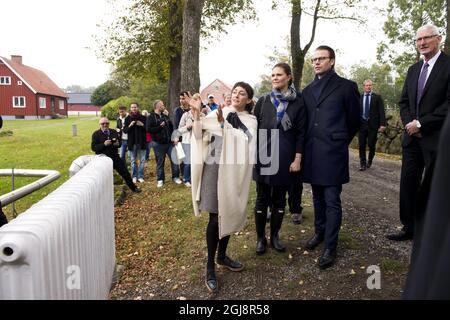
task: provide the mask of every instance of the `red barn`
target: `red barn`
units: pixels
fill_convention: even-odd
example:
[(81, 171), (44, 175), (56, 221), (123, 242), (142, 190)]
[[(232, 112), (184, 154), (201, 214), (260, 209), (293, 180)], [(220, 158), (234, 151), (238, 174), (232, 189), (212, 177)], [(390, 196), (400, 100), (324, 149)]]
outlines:
[(91, 103), (91, 93), (68, 93), (68, 111), (69, 115), (78, 115), (76, 116), (85, 115), (92, 115), (99, 116), (101, 113), (101, 107), (95, 105)]
[(16, 119), (32, 119), (45, 118), (49, 119), (53, 115), (57, 114), (67, 116), (67, 96), (44, 72), (22, 64), (22, 56), (11, 56), (11, 60), (0, 57), (0, 114), (5, 120)]
[(217, 104), (221, 104), (224, 103), (224, 95), (228, 93), (231, 93), (232, 88), (233, 87), (229, 85), (218, 79), (216, 79), (204, 89), (201, 92), (201, 97), (204, 102), (208, 102), (208, 97), (210, 94), (214, 95), (214, 99)]

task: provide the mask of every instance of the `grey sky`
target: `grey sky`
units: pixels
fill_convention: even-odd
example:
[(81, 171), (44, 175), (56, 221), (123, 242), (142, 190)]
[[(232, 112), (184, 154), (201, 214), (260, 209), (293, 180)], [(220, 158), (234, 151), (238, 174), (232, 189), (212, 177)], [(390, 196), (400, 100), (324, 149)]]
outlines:
[[(97, 86), (106, 80), (111, 67), (97, 58), (93, 49), (96, 45), (93, 36), (101, 32), (97, 25), (103, 21), (108, 21), (113, 14), (107, 0), (41, 0), (37, 1), (23, 0), (0, 0), (0, 20), (5, 28), (0, 28), (0, 55), (8, 58), (12, 54), (22, 55), (24, 63), (44, 71), (62, 88), (75, 83), (84, 86)], [(227, 35), (221, 35), (210, 44), (202, 40), (202, 46), (207, 48), (201, 52), (201, 86), (204, 87), (217, 78), (231, 84), (241, 80), (254, 84), (259, 81), (259, 75), (270, 72), (267, 57), (276, 46), (282, 52), (285, 48), (290, 28), (289, 10), (270, 11), (271, 0), (256, 1), (259, 18), (259, 22), (250, 22), (229, 27)], [(382, 25), (385, 18), (368, 11), (367, 16), (371, 18), (370, 26), (366, 29), (358, 28), (355, 24), (344, 23), (339, 26), (331, 23), (323, 23), (319, 25), (314, 46), (321, 44), (328, 44), (337, 50), (337, 62), (345, 67), (363, 61), (370, 63), (375, 62), (376, 49), (377, 43), (383, 38)], [(307, 25), (304, 30), (310, 30)]]

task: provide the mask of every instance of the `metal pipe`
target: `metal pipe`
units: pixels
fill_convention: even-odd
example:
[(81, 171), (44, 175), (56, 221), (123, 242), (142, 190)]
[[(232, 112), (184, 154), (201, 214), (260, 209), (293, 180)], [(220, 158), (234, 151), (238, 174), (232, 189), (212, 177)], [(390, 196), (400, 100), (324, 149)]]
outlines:
[(4, 195), (0, 196), (0, 202), (3, 207), (33, 192), (42, 188), (47, 185), (56, 180), (60, 177), (60, 172), (53, 170), (42, 170), (20, 169), (0, 169), (0, 176), (11, 176), (13, 173), (15, 177), (19, 176), (24, 177), (44, 177), (25, 186)]

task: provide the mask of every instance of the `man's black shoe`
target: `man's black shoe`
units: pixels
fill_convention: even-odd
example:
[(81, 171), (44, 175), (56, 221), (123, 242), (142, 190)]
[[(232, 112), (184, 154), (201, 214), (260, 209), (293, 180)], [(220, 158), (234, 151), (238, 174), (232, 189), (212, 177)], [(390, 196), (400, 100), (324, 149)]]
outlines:
[(137, 187), (132, 191), (135, 193), (140, 193), (143, 191), (138, 187)]
[(307, 250), (314, 250), (319, 244), (323, 242), (323, 236), (316, 234), (313, 237), (308, 240), (305, 246)]
[(367, 167), (366, 165), (361, 165), (360, 169), (358, 170), (360, 171), (364, 171), (368, 168)]
[(208, 290), (213, 293), (218, 291), (218, 284), (214, 269), (208, 269), (206, 274), (205, 283)]
[(387, 239), (394, 241), (405, 241), (413, 239), (413, 233), (404, 231), (403, 230), (397, 233), (386, 235)]
[(367, 164), (366, 169), (368, 169), (372, 166), (372, 162), (370, 159)]
[(230, 270), (231, 271), (238, 272), (243, 270), (244, 266), (243, 264), (238, 261), (235, 261), (231, 259), (227, 256), (226, 255), (224, 259), (217, 258), (217, 260), (216, 262), (219, 266), (224, 267)]
[(325, 249), (325, 250), (320, 258), (318, 262), (320, 269), (326, 269), (330, 267), (334, 264), (336, 257), (336, 250)]

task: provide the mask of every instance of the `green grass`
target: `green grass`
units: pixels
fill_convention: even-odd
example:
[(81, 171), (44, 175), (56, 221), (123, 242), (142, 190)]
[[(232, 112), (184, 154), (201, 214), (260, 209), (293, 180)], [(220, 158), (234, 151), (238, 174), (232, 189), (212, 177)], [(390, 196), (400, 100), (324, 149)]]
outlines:
[[(5, 121), (1, 131), (11, 130), (14, 134), (10, 136), (0, 136), (0, 169), (7, 169), (13, 168), (20, 169), (39, 169), (56, 170), (61, 173), (61, 177), (56, 181), (36, 192), (17, 201), (15, 205), (18, 213), (22, 212), (54, 190), (68, 179), (68, 170), (73, 160), (82, 155), (91, 154), (90, 145), (92, 132), (98, 128), (98, 120), (91, 118), (77, 118), (50, 120), (12, 121)], [(0, 194), (10, 193), (12, 186), (11, 177), (0, 177)], [(36, 178), (15, 178), (15, 189), (20, 188)], [(5, 213), (10, 219), (12, 216), (11, 204), (4, 208)], [(72, 124), (76, 124), (78, 133), (76, 137), (72, 137)]]
[(398, 273), (405, 272), (409, 269), (408, 268), (407, 264), (401, 261), (388, 258), (386, 258), (382, 260), (381, 265), (381, 269), (386, 272), (393, 272)]

